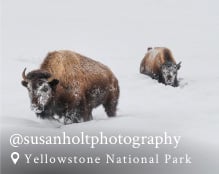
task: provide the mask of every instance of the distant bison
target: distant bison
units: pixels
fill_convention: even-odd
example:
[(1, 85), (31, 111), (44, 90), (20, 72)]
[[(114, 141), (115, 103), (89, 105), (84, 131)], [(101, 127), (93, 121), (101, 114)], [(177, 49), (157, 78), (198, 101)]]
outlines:
[(178, 86), (177, 73), (181, 66), (181, 62), (177, 64), (171, 52), (168, 48), (160, 47), (156, 47), (154, 48), (148, 48), (148, 51), (142, 61), (140, 67), (140, 73), (148, 75), (154, 79), (156, 79), (160, 82), (166, 85), (170, 85), (176, 87)]
[(25, 75), (26, 67), (22, 74), (23, 78), (22, 83), (28, 90), (31, 102), (31, 107), (38, 117), (45, 119), (50, 119), (63, 120), (65, 125), (66, 124), (76, 123), (84, 121), (88, 121), (92, 119), (92, 109), (102, 104), (103, 105), (108, 116), (112, 117), (116, 115), (116, 111), (119, 95), (119, 88), (118, 81), (114, 75), (108, 67), (98, 62), (74, 52), (65, 50), (60, 51), (56, 51), (49, 53), (41, 65), (40, 69), (32, 71)]

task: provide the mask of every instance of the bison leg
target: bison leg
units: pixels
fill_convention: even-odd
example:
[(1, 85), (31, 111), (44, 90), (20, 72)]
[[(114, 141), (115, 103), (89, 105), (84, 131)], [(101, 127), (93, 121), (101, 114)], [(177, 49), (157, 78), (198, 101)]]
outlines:
[(78, 109), (74, 109), (76, 110), (70, 111), (68, 112), (65, 117), (64, 122), (65, 125), (75, 123), (80, 123), (81, 122), (80, 111)]
[(89, 120), (93, 120), (92, 112), (92, 108), (91, 110), (90, 108), (88, 112)]
[(117, 105), (118, 103), (118, 98), (116, 97), (109, 97), (107, 101), (105, 101), (107, 102), (103, 104), (103, 105), (105, 109), (106, 114), (107, 112), (108, 117), (112, 117), (116, 116)]
[(91, 108), (90, 104), (89, 104), (85, 106), (83, 110), (83, 113), (82, 113), (84, 121), (88, 121), (93, 120), (92, 112), (92, 108)]
[(89, 121), (93, 119), (91, 111), (83, 111), (83, 115), (82, 113), (84, 121)]
[(74, 123), (78, 123), (81, 122), (80, 119), (76, 118), (78, 117), (71, 118), (73, 117), (66, 117), (64, 120), (64, 124), (66, 125)]
[(176, 87), (180, 86), (179, 85), (179, 80), (178, 82), (177, 77), (175, 77), (174, 84), (173, 86)]
[(80, 118), (84, 120), (82, 121), (86, 121), (84, 122), (92, 120), (92, 109), (87, 101), (86, 97), (84, 96), (82, 100), (81, 99), (79, 107), (80, 109)]
[(64, 125), (72, 124), (73, 123), (73, 119), (70, 117), (65, 117), (64, 121)]
[(159, 83), (161, 83), (165, 84), (165, 82), (161, 72), (159, 72), (157, 77), (159, 78), (157, 79)]

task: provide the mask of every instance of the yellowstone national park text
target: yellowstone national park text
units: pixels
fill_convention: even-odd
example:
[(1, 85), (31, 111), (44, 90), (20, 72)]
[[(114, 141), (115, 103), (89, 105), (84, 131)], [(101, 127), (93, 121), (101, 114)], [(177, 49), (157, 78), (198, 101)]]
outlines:
[(187, 154), (176, 155), (170, 154), (159, 154), (157, 153), (152, 155), (136, 156), (130, 154), (126, 155), (120, 156), (116, 154), (106, 154), (102, 156), (54, 156), (46, 154), (41, 154), (37, 155), (31, 154), (24, 154), (25, 158), (25, 163), (28, 164), (104, 164), (155, 164), (191, 164), (192, 162), (192, 157)]

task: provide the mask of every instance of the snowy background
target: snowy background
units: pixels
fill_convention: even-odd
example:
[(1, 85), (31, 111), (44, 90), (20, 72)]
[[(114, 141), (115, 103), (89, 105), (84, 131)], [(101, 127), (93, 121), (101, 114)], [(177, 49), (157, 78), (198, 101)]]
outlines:
[[(16, 150), (8, 146), (9, 136), (13, 133), (30, 133), (38, 135), (48, 134), (52, 135), (62, 131), (75, 134), (81, 131), (94, 132), (102, 131), (112, 135), (120, 133), (129, 135), (144, 134), (161, 134), (165, 131), (172, 135), (182, 135), (182, 140), (179, 151), (190, 154), (194, 160), (192, 166), (164, 166), (159, 172), (155, 167), (150, 169), (151, 173), (202, 173), (215, 174), (219, 172), (219, 72), (219, 13), (218, 9), (219, 4), (218, 0), (185, 0), (181, 1), (173, 0), (111, 0), (107, 1), (99, 0), (14, 0), (2, 0), (2, 55), (1, 59), (2, 87), (2, 109), (1, 116), (2, 138), (2, 149), (5, 153), (5, 158), (9, 158), (11, 151)], [(110, 67), (119, 80), (121, 91), (118, 109), (118, 116), (111, 119), (107, 118), (101, 106), (93, 112), (94, 120), (89, 122), (58, 127), (56, 123), (38, 120), (29, 107), (30, 103), (26, 89), (21, 86), (21, 74), (25, 66), (29, 71), (38, 68), (48, 52), (62, 49), (67, 49), (75, 51), (99, 61)], [(160, 84), (148, 77), (139, 73), (140, 63), (146, 52), (147, 47), (164, 46), (170, 48), (177, 62), (182, 61), (182, 66), (179, 72), (180, 87), (176, 88)], [(142, 169), (136, 165), (132, 170), (138, 173), (145, 173), (147, 166)], [(11, 163), (6, 164), (2, 158), (3, 174), (10, 168)], [(112, 173), (110, 166), (107, 170)], [(53, 170), (46, 168), (47, 172)], [(36, 150), (35, 146), (32, 150)]]

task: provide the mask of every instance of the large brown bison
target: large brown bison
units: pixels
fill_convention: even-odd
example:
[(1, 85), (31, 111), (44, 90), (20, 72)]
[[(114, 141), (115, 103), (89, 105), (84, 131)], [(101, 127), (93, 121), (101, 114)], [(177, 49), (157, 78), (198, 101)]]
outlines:
[(74, 52), (65, 50), (55, 51), (48, 54), (41, 65), (40, 69), (32, 71), (25, 75), (26, 67), (22, 74), (23, 78), (22, 83), (28, 90), (31, 102), (31, 107), (38, 117), (49, 119), (64, 119), (64, 124), (68, 124), (91, 120), (92, 118), (92, 109), (102, 104), (103, 105), (108, 116), (112, 117), (116, 115), (116, 111), (119, 95), (119, 88), (118, 81), (110, 69), (106, 66), (98, 62)]
[(157, 47), (153, 48), (148, 48), (148, 51), (142, 61), (140, 67), (140, 73), (148, 75), (154, 79), (156, 79), (161, 83), (165, 84), (166, 85), (170, 85), (176, 87), (178, 86), (177, 73), (181, 66), (181, 62), (177, 64), (171, 52), (168, 48), (160, 47)]

